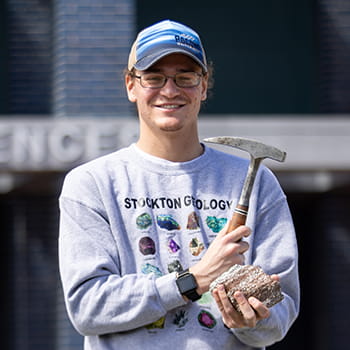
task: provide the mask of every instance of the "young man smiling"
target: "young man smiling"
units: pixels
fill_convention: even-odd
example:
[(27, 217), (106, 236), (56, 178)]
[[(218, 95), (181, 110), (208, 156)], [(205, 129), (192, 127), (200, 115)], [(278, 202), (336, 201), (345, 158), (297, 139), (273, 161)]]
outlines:
[[(197, 119), (201, 104), (206, 98), (208, 76), (199, 65), (186, 55), (178, 53), (174, 53), (162, 58), (144, 72), (133, 68), (126, 77), (126, 84), (129, 100), (136, 103), (140, 120), (140, 138), (137, 145), (144, 151), (155, 156), (173, 161), (187, 161), (193, 159), (201, 154), (203, 150), (198, 138)], [(181, 74), (186, 76), (181, 82), (186, 85), (193, 80), (195, 84), (191, 84), (187, 87), (178, 87), (175, 77), (181, 78)], [(158, 88), (151, 87), (159, 80), (165, 85)]]
[[(135, 144), (76, 168), (67, 175), (60, 199), (61, 214), (59, 248), (60, 269), (68, 312), (71, 320), (78, 331), (85, 336), (85, 350), (124, 349), (261, 349), (283, 338), (296, 317), (299, 309), (299, 289), (297, 265), (297, 248), (293, 226), (285, 196), (275, 178), (264, 166), (259, 171), (251, 201), (248, 224), (228, 233), (225, 225), (233, 210), (228, 206), (208, 206), (184, 205), (184, 198), (195, 198), (203, 203), (237, 203), (247, 166), (247, 161), (206, 147), (200, 143), (198, 132), (198, 116), (202, 102), (207, 98), (210, 71), (198, 33), (182, 24), (167, 19), (141, 31), (131, 49), (125, 83), (129, 100), (137, 105), (140, 124), (139, 139)], [(210, 283), (233, 265), (243, 263), (258, 265), (281, 282), (284, 300), (270, 309), (254, 297), (247, 300), (239, 291), (235, 295), (243, 314), (234, 311), (223, 288), (219, 287), (211, 295), (208, 291)], [(130, 198), (164, 199), (165, 206), (130, 205)], [(170, 205), (172, 198), (177, 198), (177, 206)]]

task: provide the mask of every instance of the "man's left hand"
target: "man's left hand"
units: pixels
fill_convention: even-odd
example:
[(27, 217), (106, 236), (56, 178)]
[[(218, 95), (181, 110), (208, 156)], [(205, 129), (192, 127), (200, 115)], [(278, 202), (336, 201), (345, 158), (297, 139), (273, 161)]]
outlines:
[(257, 299), (253, 297), (246, 299), (243, 293), (239, 292), (240, 291), (235, 292), (234, 297), (236, 300), (242, 313), (242, 315), (235, 310), (227, 296), (225, 289), (223, 285), (219, 285), (212, 293), (215, 300), (222, 315), (223, 322), (228, 328), (232, 328), (255, 327), (257, 322), (262, 319), (265, 319), (269, 317), (270, 313), (269, 309), (261, 302)]

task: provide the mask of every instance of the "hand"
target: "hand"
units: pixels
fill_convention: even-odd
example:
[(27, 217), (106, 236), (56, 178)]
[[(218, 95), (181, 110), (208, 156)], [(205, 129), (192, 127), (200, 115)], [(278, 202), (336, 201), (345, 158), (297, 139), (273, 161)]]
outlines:
[(198, 286), (197, 293), (202, 294), (208, 291), (210, 283), (235, 264), (244, 264), (244, 257), (243, 253), (247, 251), (249, 247), (248, 243), (241, 239), (250, 235), (251, 231), (247, 226), (241, 226), (231, 232), (227, 232), (228, 223), (218, 234), (212, 242), (200, 262), (190, 268), (190, 272), (194, 275)]
[[(223, 285), (219, 285), (212, 293), (214, 298), (221, 313), (224, 324), (229, 328), (255, 327), (257, 322), (260, 320), (268, 318), (270, 315), (270, 310), (260, 301), (257, 298), (253, 297), (246, 299), (243, 293), (239, 291), (234, 292), (234, 297), (236, 300), (242, 313), (241, 314), (235, 310), (227, 296), (225, 289)], [(280, 278), (276, 275), (271, 276), (275, 281)]]

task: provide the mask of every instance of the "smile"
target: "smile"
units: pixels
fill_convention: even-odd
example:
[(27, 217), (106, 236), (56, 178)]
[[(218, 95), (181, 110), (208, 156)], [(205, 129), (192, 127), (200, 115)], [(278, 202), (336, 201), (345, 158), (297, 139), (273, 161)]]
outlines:
[(179, 105), (181, 104), (168, 104), (164, 105), (157, 105), (158, 108), (169, 109), (175, 109), (179, 108), (183, 106), (183, 104)]

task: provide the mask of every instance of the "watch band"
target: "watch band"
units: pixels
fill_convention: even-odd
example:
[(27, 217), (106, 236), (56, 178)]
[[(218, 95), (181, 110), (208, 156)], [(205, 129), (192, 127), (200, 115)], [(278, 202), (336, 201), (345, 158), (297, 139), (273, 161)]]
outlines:
[(179, 289), (180, 293), (188, 298), (189, 300), (194, 301), (198, 300), (202, 297), (196, 292), (197, 286), (197, 284), (195, 279), (193, 275), (189, 271), (189, 269), (185, 269), (187, 270), (180, 271), (177, 276), (176, 283)]
[(195, 289), (191, 290), (190, 290), (183, 294), (185, 295), (185, 296), (193, 302), (199, 300), (201, 297), (196, 291)]

